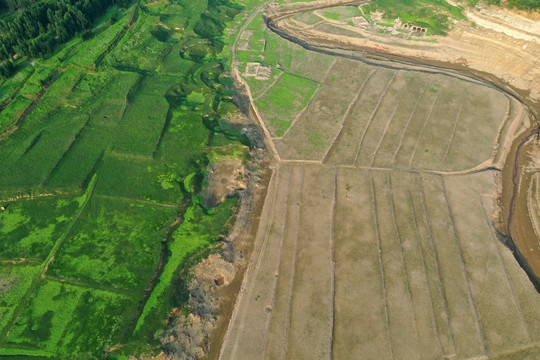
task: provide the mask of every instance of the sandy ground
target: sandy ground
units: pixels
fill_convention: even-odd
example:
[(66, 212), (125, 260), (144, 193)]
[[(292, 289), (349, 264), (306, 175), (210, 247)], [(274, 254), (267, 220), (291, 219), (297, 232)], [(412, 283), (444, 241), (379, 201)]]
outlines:
[[(356, 78), (342, 84), (351, 87), (349, 99), (342, 104), (323, 88), (283, 138), (267, 139), (278, 156), (255, 240), (253, 253), (219, 357), (222, 359), (540, 359), (540, 295), (492, 225), (499, 175), (514, 139), (531, 125), (524, 107), (508, 95), (478, 84), (440, 75), (384, 68), (342, 60), (333, 64), (338, 76), (340, 66), (355, 70)], [(417, 49), (400, 44), (392, 44), (396, 53), (418, 56), (464, 64), (480, 71), (491, 70), (533, 102), (540, 96), (538, 68), (528, 61), (536, 62), (538, 47), (530, 42), (525, 49), (518, 38), (496, 47), (498, 31), (458, 25), (445, 44), (454, 46), (443, 51), (442, 42)], [(327, 136), (314, 145), (307, 141), (310, 131), (319, 131)], [(376, 47), (388, 40), (370, 38), (361, 44)], [(340, 37), (331, 41), (356, 45)], [(323, 36), (306, 30), (312, 40)], [(440, 85), (437, 91), (428, 91), (434, 83)], [(510, 65), (518, 58), (526, 60)]]
[[(343, 26), (355, 34), (354, 36), (337, 35), (295, 22), (286, 17), (278, 21), (278, 25), (284, 29), (309, 42), (352, 50), (369, 50), (411, 58), (420, 59), (425, 62), (442, 62), (462, 68), (492, 75), (496, 78), (502, 80), (504, 85), (514, 89), (533, 103), (540, 101), (540, 89), (537, 85), (540, 81), (540, 33), (537, 19), (525, 17), (492, 7), (466, 11), (469, 21), (457, 22), (446, 37), (426, 37), (421, 39), (434, 42), (407, 40), (389, 36), (385, 36), (353, 26)], [(277, 7), (273, 15), (284, 13)]]

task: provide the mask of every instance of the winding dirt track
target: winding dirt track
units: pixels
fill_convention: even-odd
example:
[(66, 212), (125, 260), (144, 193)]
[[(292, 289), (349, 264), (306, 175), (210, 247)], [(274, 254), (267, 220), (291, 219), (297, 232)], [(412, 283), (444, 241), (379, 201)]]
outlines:
[[(267, 140), (277, 156), (252, 258), (220, 355), (222, 359), (532, 359), (540, 357), (540, 298), (533, 285), (508, 248), (502, 244), (492, 222), (497, 182), (505, 158), (511, 150), (508, 142), (527, 128), (528, 118), (521, 103), (508, 94), (479, 83), (441, 74), (441, 67), (432, 72), (394, 62), (371, 64), (339, 57), (328, 70), (337, 80), (323, 83), (321, 89), (283, 137)], [(325, 133), (323, 144), (314, 145), (307, 140), (311, 131)], [(339, 82), (344, 68), (349, 69), (348, 84)], [(331, 96), (332, 92), (351, 98), (341, 102)], [(266, 126), (264, 117), (256, 113), (262, 126)], [(428, 91), (435, 83), (440, 87), (438, 91)], [(350, 87), (350, 94), (343, 93), (344, 86)]]

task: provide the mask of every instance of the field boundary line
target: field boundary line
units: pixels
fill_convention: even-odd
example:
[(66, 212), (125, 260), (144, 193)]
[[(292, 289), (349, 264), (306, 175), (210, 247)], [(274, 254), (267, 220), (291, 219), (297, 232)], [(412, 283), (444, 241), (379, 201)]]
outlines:
[[(58, 171), (65, 160), (67, 155), (72, 151), (74, 147), (77, 143), (79, 139), (84, 133), (86, 128), (89, 124), (91, 118), (89, 115), (86, 120), (78, 130), (76, 134), (73, 137), (73, 139), (66, 149), (62, 154), (62, 155), (55, 165), (49, 173), (43, 182), (44, 185), (47, 185), (56, 172)], [(26, 153), (29, 149), (24, 152)], [(23, 154), (22, 158), (25, 155)]]
[[(409, 279), (409, 271), (407, 266), (407, 262), (405, 258), (405, 253), (403, 247), (403, 243), (402, 238), (396, 218), (395, 197), (391, 175), (388, 171), (385, 176), (389, 186), (389, 198), (391, 205), (394, 228), (398, 240), (405, 278), (405, 283), (407, 290), (408, 296), (410, 303), (412, 312), (414, 316), (414, 328), (415, 334), (414, 338), (418, 341), (418, 325), (415, 311), (414, 310), (414, 306), (412, 292)], [(416, 343), (417, 349), (418, 347), (418, 343)]]
[(57, 78), (60, 73), (64, 71), (67, 67), (61, 67), (53, 72), (49, 77), (43, 87), (33, 100), (25, 109), (14, 123), (4, 131), (0, 135), (0, 142), (13, 133), (17, 130), (26, 118), (33, 110), (37, 105), (48, 90), (53, 84)]
[(527, 193), (527, 201), (526, 201), (528, 216), (530, 218), (531, 226), (536, 237), (540, 240), (540, 235), (538, 231), (538, 223), (534, 219), (534, 215), (538, 213), (530, 203), (535, 200), (532, 198), (533, 186), (534, 184), (534, 193), (538, 194), (538, 176), (531, 175), (532, 178), (529, 185)]
[(390, 358), (393, 360), (394, 358), (390, 330), (390, 324), (388, 310), (385, 275), (382, 258), (382, 253), (380, 232), (378, 218), (378, 214), (376, 202), (376, 193), (374, 185), (372, 170), (368, 171), (371, 189), (371, 196), (374, 222), (378, 248), (378, 257), (380, 268), (380, 278), (382, 287), (384, 308), (384, 313), (386, 325), (387, 339), (388, 348), (390, 353)]
[(377, 154), (389, 128), (392, 121), (393, 120), (398, 108), (401, 104), (401, 102), (405, 93), (408, 87), (404, 87), (400, 95), (396, 105), (386, 125), (378, 143), (373, 153), (372, 154), (371, 159), (370, 166), (373, 166)]
[(283, 159), (279, 161), (281, 162), (279, 163), (286, 164), (311, 164), (324, 165), (321, 161), (317, 160), (311, 160), (293, 159)]
[(445, 152), (443, 159), (443, 163), (445, 163), (452, 144), (456, 129), (458, 125), (461, 115), (467, 96), (467, 91), (465, 90), (464, 92), (463, 99), (460, 105), (460, 107), (456, 116), (448, 145)]
[(270, 138), (273, 140), (280, 140), (284, 138), (286, 136), (290, 129), (292, 129), (297, 122), (298, 122), (300, 118), (303, 114), (309, 107), (314, 99), (320, 91), (320, 90), (323, 85), (322, 84), (318, 84), (317, 88), (313, 94), (310, 98), (307, 103), (295, 117), (286, 130), (282, 136), (274, 137)]
[(398, 153), (401, 148), (403, 144), (403, 141), (411, 123), (413, 118), (416, 113), (416, 108), (417, 110), (418, 105), (425, 94), (427, 89), (432, 80), (430, 75), (428, 80), (426, 80), (424, 88), (422, 92), (418, 97), (409, 117), (407, 123), (399, 141), (398, 146), (392, 158), (392, 164), (394, 163)]
[(322, 163), (326, 163), (329, 155), (331, 151), (334, 147), (342, 133), (349, 114), (352, 107), (356, 104), (360, 97), (365, 86), (372, 76), (377, 70), (375, 67), (366, 77), (366, 78), (360, 87), (352, 101), (349, 104), (342, 118), (340, 130), (339, 131), (333, 140), (327, 151), (326, 151), (321, 160)]
[[(501, 356), (506, 356), (518, 353), (519, 352), (529, 349), (540, 349), (540, 342), (532, 342), (534, 343), (527, 344), (523, 346), (521, 346), (508, 350), (499, 352), (494, 354), (493, 356), (499, 359), (502, 359)], [(465, 359), (468, 360), (477, 360), (474, 358), (470, 358), (472, 359)]]
[(353, 165), (356, 165), (359, 157), (364, 139), (369, 129), (373, 119), (378, 111), (381, 103), (385, 97), (397, 74), (400, 71), (395, 69), (392, 78), (389, 80), (380, 96), (377, 103), (374, 108), (363, 131), (357, 148), (355, 154)]
[(507, 267), (502, 256), (499, 242), (493, 228), (493, 225), (488, 222), (489, 218), (482, 199), (481, 195), (478, 195), (478, 200), (483, 213), (484, 223), (487, 227), (491, 235), (493, 240), (495, 240), (495, 246), (499, 260), (504, 270), (506, 280), (510, 289), (513, 301), (516, 307), (520, 321), (526, 331), (529, 341), (532, 341), (530, 330), (523, 314), (523, 311), (517, 300), (517, 298), (514, 287), (510, 279)]
[(431, 312), (432, 326), (434, 327), (437, 337), (438, 344), (442, 354), (446, 353), (445, 352), (441, 340), (441, 336), (437, 322), (434, 308), (433, 291), (431, 283), (428, 277), (428, 267), (426, 263), (426, 253), (422, 244), (422, 237), (420, 234), (418, 224), (418, 220), (414, 206), (414, 202), (410, 191), (407, 191), (409, 201), (409, 205), (414, 223), (416, 235), (416, 244), (422, 256), (422, 262), (424, 269), (424, 277), (427, 287), (429, 295)]
[(420, 192), (422, 205), (427, 228), (431, 242), (431, 248), (435, 261), (437, 270), (439, 289), (443, 298), (444, 307), (447, 323), (448, 331), (451, 338), (453, 349), (453, 354), (457, 353), (454, 335), (450, 318), (448, 303), (448, 300), (445, 287), (443, 286), (443, 282), (440, 267), (439, 253), (437, 247), (434, 237), (432, 224), (426, 204), (426, 199), (422, 177), (418, 173), (417, 177), (417, 181)]
[[(23, 194), (10, 198), (0, 198), (0, 202), (4, 202), (8, 203), (17, 201), (18, 202), (52, 198), (66, 198), (82, 194), (81, 193), (80, 190), (71, 190), (71, 192), (61, 193), (46, 193), (38, 194), (32, 195), (34, 194)], [(21, 189), (16, 191), (26, 191)]]
[(426, 126), (428, 121), (431, 116), (432, 111), (437, 100), (440, 92), (437, 92), (436, 95), (424, 120), (422, 128), (418, 137), (413, 151), (411, 155), (411, 157), (409, 161), (409, 168), (413, 167), (412, 166), (412, 163), (414, 159), (417, 149), (423, 135)]
[(151, 205), (161, 207), (174, 208), (178, 208), (178, 205), (161, 203), (144, 200), (133, 198), (120, 196), (112, 195), (99, 194), (95, 194), (95, 197), (108, 199), (115, 200), (129, 201)]
[(509, 125), (510, 116), (512, 109), (512, 101), (508, 95), (504, 93), (504, 95), (507, 100), (507, 110), (500, 125), (498, 129), (494, 147), (493, 146), (491, 157), (495, 163), (499, 151), (499, 147), (501, 147), (501, 141), (502, 135), (506, 127), (507, 130), (507, 138), (512, 124), (511, 122)]
[(462, 170), (450, 171), (431, 170), (427, 169), (421, 170), (421, 172), (436, 175), (447, 176), (451, 176), (468, 175), (477, 173), (485, 171), (502, 171), (503, 166), (498, 164), (494, 164), (491, 157), (483, 162), (471, 168)]
[(485, 337), (481, 321), (476, 302), (473, 296), (470, 281), (471, 283), (468, 273), (464, 258), (463, 251), (459, 238), (456, 227), (454, 216), (451, 208), (446, 189), (445, 181), (443, 176), (440, 176), (440, 180), (447, 210), (450, 220), (454, 241), (457, 247), (461, 265), (467, 288), (468, 297), (470, 301), (474, 311), (476, 325), (481, 346), (485, 356), (488, 357), (488, 350), (485, 341)]
[(513, 142), (513, 136), (511, 136), (512, 133), (516, 133), (520, 122), (525, 114), (525, 106), (519, 102), (520, 109), (518, 113), (514, 119), (513, 119), (508, 127), (508, 131), (506, 136), (502, 144), (502, 149), (497, 148), (497, 152), (495, 155), (495, 159), (499, 158), (499, 153), (502, 153), (503, 158), (496, 162), (501, 164), (500, 166), (502, 167), (504, 163), (504, 154), (508, 153), (509, 150)]
[[(334, 66), (337, 60), (338, 59), (334, 57), (333, 61), (332, 62), (328, 68), (324, 77), (322, 81), (319, 83), (317, 88), (313, 95), (311, 96), (306, 105), (297, 115), (286, 130), (283, 135), (279, 137), (275, 137), (274, 139), (283, 139), (294, 126), (296, 123), (311, 104), (320, 91), (320, 90), (325, 84), (327, 78), (331, 70)], [(313, 81), (315, 80), (310, 80)]]
[(155, 159), (151, 156), (139, 154), (136, 154), (128, 152), (124, 152), (113, 150), (112, 150), (106, 155), (112, 156), (119, 159), (135, 160), (144, 161), (154, 160)]
[(103, 285), (102, 284), (94, 285), (77, 280), (73, 278), (61, 278), (57, 276), (45, 274), (43, 278), (45, 280), (52, 281), (77, 287), (82, 288), (86, 288), (106, 292), (113, 294), (121, 294), (127, 296), (131, 296), (134, 294), (130, 291), (125, 289), (119, 288), (113, 286)]
[(265, 93), (272, 88), (283, 75), (286, 72), (284, 71), (279, 70), (280, 72), (274, 81), (266, 88), (264, 90), (262, 93), (253, 98), (254, 101), (256, 101), (263, 96), (264, 96)]
[(41, 261), (36, 259), (18, 258), (14, 259), (2, 259), (1, 258), (0, 263), (7, 264), (11, 264), (15, 265), (22, 264), (41, 264)]
[(334, 168), (334, 194), (331, 213), (330, 245), (330, 251), (332, 271), (331, 288), (332, 297), (331, 302), (331, 321), (332, 325), (330, 347), (330, 360), (334, 360), (334, 354), (335, 324), (335, 294), (336, 272), (336, 265), (335, 254), (334, 250), (335, 242), (334, 236), (336, 215), (337, 202), (338, 194), (338, 169)]

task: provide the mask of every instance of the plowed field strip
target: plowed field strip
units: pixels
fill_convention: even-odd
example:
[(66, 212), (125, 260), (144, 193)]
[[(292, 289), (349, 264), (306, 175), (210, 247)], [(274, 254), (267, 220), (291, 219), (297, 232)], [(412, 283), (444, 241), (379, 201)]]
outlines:
[(397, 101), (394, 109), (385, 126), (384, 130), (374, 151), (372, 154), (371, 159), (370, 166), (373, 166), (376, 156), (378, 152), (390, 126), (393, 120), (397, 110), (401, 103), (403, 96), (408, 88), (404, 87)]
[[(352, 83), (357, 82), (356, 89), (361, 86), (362, 88), (358, 101), (351, 107), (347, 121), (343, 122), (340, 129), (339, 136), (333, 145), (333, 149), (327, 155), (327, 162), (332, 164), (347, 165), (351, 166), (354, 165), (355, 151), (358, 145), (359, 136), (365, 129), (370, 118), (380, 99), (381, 95), (385, 90), (386, 86), (395, 73), (386, 69), (377, 69), (373, 73), (373, 69), (364, 65), (361, 69), (361, 73), (357, 73), (348, 80)], [(362, 81), (367, 77), (367, 82)]]
[(456, 354), (458, 358), (467, 358), (477, 356), (485, 356), (485, 347), (481, 344), (482, 338), (479, 332), (479, 326), (475, 309), (471, 301), (471, 296), (468, 285), (467, 275), (463, 266), (457, 242), (454, 238), (454, 232), (443, 192), (442, 181), (439, 176), (422, 176), (422, 183), (427, 214), (431, 220), (431, 226), (441, 273), (441, 283), (447, 299), (450, 324), (456, 347)]
[[(397, 222), (397, 217), (395, 201), (395, 195), (390, 172), (386, 172), (386, 181), (389, 187), (389, 194), (391, 207), (391, 211), (394, 228), (395, 233), (399, 244), (399, 248), (401, 255), (401, 260), (403, 267), (404, 278), (407, 291), (408, 299), (413, 307), (413, 299), (411, 285), (410, 280), (409, 282), (410, 271), (407, 266), (407, 262), (405, 256), (403, 245), (403, 240)], [(416, 317), (415, 315), (414, 324), (415, 336), (418, 340), (418, 326)]]
[(335, 303), (335, 321), (333, 341), (333, 359), (356, 359), (358, 354), (362, 354), (362, 360), (376, 360), (391, 358), (383, 284), (380, 270), (379, 249), (374, 220), (368, 170), (338, 169), (337, 188), (337, 197), (334, 230), (334, 254), (336, 262)]
[(323, 157), (321, 162), (326, 163), (329, 155), (334, 148), (334, 147), (339, 140), (342, 135), (346, 122), (349, 117), (350, 110), (357, 102), (362, 93), (363, 90), (366, 84), (371, 77), (376, 71), (374, 68), (368, 75), (360, 87), (354, 99), (350, 103), (343, 117), (342, 125), (337, 135), (333, 141), (332, 141), (331, 145)]
[[(436, 317), (437, 327), (444, 354), (456, 354), (456, 346), (454, 336), (451, 327), (448, 300), (442, 279), (440, 262), (436, 243), (434, 237), (431, 220), (427, 208), (423, 184), (421, 176), (417, 176), (417, 184), (420, 195), (420, 209), (418, 212), (422, 213), (427, 233), (422, 238), (427, 240), (422, 241), (421, 245), (425, 260), (431, 267), (436, 269), (436, 273), (428, 277), (430, 285), (432, 298), (437, 299), (432, 301), (433, 306), (441, 309)], [(420, 224), (415, 221), (416, 230), (421, 229)], [(429, 276), (431, 273), (426, 272)]]
[(354, 162), (352, 163), (357, 164), (358, 162), (358, 157), (359, 157), (363, 142), (368, 131), (370, 127), (371, 123), (377, 112), (381, 103), (383, 100), (387, 92), (395, 78), (398, 72), (399, 71), (394, 71), (393, 76), (387, 84), (383, 92), (382, 92), (376, 105), (370, 116), (361, 136), (355, 152)]
[(287, 347), (287, 359), (330, 359), (332, 335), (332, 269), (333, 265), (331, 257), (331, 213), (333, 205), (333, 196), (323, 195), (334, 193), (335, 170), (319, 166), (306, 166), (302, 194), (303, 201), (300, 213), (299, 225), (298, 250), (292, 294), (291, 313), (291, 322)]
[[(423, 248), (421, 242), (422, 235), (420, 233), (418, 221), (416, 213), (415, 214), (414, 204), (411, 192), (407, 192), (408, 200), (409, 210), (413, 220), (416, 237), (416, 250), (421, 256), (423, 272), (425, 276), (424, 280), (427, 287), (427, 291), (429, 298), (429, 307), (432, 324), (432, 329), (435, 333), (436, 341), (440, 350), (440, 355), (447, 353), (453, 353), (450, 351), (446, 352), (442, 343), (441, 337), (443, 336), (440, 331), (436, 319), (433, 294), (434, 290), (428, 276), (428, 268), (426, 260), (426, 253)], [(421, 348), (426, 348), (429, 346), (433, 346), (433, 343), (428, 343), (429, 339), (427, 336), (420, 339), (422, 341)], [(443, 313), (447, 316), (447, 312)]]
[[(455, 225), (456, 234), (462, 254), (469, 281), (470, 290), (478, 313), (478, 317), (483, 333), (487, 351), (489, 356), (508, 349), (523, 345), (528, 342), (527, 330), (519, 318), (519, 311), (511, 296), (512, 290), (509, 286), (509, 282), (505, 277), (505, 271), (500, 261), (496, 247), (496, 239), (492, 237), (492, 233), (486, 223), (478, 196), (485, 184), (492, 180), (492, 174), (486, 173), (481, 173), (472, 176), (452, 177), (445, 180), (444, 184)], [(460, 208), (467, 209), (467, 212), (454, 210)]]
[(422, 137), (427, 124), (430, 118), (436, 102), (438, 98), (439, 92), (437, 92), (436, 96), (435, 96), (428, 112), (425, 118), (420, 132), (418, 136), (417, 135), (417, 140), (416, 142), (409, 161), (409, 168), (412, 168), (412, 163), (416, 154), (417, 149)]
[[(301, 160), (316, 160), (320, 161), (339, 132), (341, 127), (344, 114), (354, 97), (359, 87), (358, 80), (363, 78), (372, 70), (363, 64), (347, 59), (338, 59), (333, 66), (329, 74), (331, 78), (312, 99), (311, 103), (285, 137), (273, 141), (282, 158)], [(355, 73), (355, 78), (351, 79), (350, 72)]]
[(253, 102), (254, 102), (259, 99), (276, 84), (281, 77), (284, 73), (285, 72), (280, 72), (273, 82), (259, 94), (253, 98)]
[(467, 91), (464, 91), (463, 99), (462, 100), (459, 109), (455, 118), (454, 124), (451, 133), (449, 141), (447, 146), (445, 152), (443, 159), (443, 162), (446, 162), (447, 157), (451, 147), (455, 134), (458, 123), (461, 116), (461, 113), (463, 109), (463, 107), (467, 97)]
[[(409, 113), (408, 103), (402, 103), (404, 91), (411, 89), (411, 94), (415, 92), (414, 88), (418, 79), (412, 80), (411, 74), (405, 71), (398, 71), (393, 78), (391, 84), (387, 89), (383, 99), (378, 106), (378, 109), (372, 120), (364, 138), (360, 151), (357, 155), (356, 166), (369, 166), (373, 164), (376, 150), (379, 142), (384, 136), (386, 125), (391, 118), (394, 125), (396, 119), (401, 124), (400, 113), (395, 119), (393, 118), (399, 108), (404, 108), (403, 112)], [(384, 144), (385, 150), (392, 147), (397, 141), (393, 140), (389, 143)], [(396, 128), (386, 129), (387, 132), (392, 133)], [(398, 131), (402, 129), (401, 125), (396, 127)], [(386, 73), (390, 75), (395, 75), (391, 72)], [(381, 93), (377, 92), (373, 95), (378, 95)]]
[(458, 235), (455, 222), (452, 208), (449, 202), (445, 182), (444, 177), (441, 177), (442, 191), (444, 195), (444, 202), (448, 213), (450, 217), (451, 228), (452, 232), (452, 236), (456, 244), (458, 251), (460, 263), (462, 267), (466, 281), (466, 287), (467, 285), (469, 299), (473, 307), (474, 311), (474, 315), (480, 339), (480, 343), (483, 351), (486, 356), (488, 355), (484, 331), (478, 310), (478, 306), (473, 296), (471, 288), (471, 282), (464, 259), (463, 249)]
[(538, 301), (539, 295), (531, 284), (531, 283), (526, 273), (522, 270), (511, 252), (501, 244), (497, 244), (498, 248), (501, 252), (503, 262), (508, 270), (508, 275), (513, 288), (518, 305), (523, 314), (526, 326), (533, 342), (540, 342), (540, 322), (536, 319), (540, 319), (540, 302)]
[(58, 282), (64, 284), (68, 284), (72, 286), (76, 286), (82, 288), (92, 289), (96, 290), (109, 292), (113, 294), (122, 294), (126, 296), (133, 296), (133, 292), (124, 290), (125, 289), (120, 289), (116, 287), (98, 284), (91, 284), (87, 282), (76, 279), (68, 278), (62, 278), (55, 276), (46, 274), (43, 277), (45, 280)]
[[(428, 278), (428, 271), (434, 271), (425, 267), (425, 261), (420, 244), (420, 234), (417, 227), (417, 222), (412, 205), (412, 197), (410, 189), (416, 190), (414, 186), (416, 180), (414, 175), (408, 175), (389, 173), (388, 178), (392, 191), (392, 204), (394, 216), (394, 223), (402, 251), (404, 268), (406, 273), (414, 315), (418, 346), (417, 354), (422, 358), (434, 355), (443, 357), (438, 329), (436, 325), (432, 298)], [(414, 195), (418, 196), (417, 190)]]
[(171, 204), (161, 203), (134, 198), (117, 196), (111, 195), (95, 194), (96, 199), (97, 198), (103, 198), (107, 199), (124, 201), (129, 202), (144, 204), (161, 207), (173, 208), (177, 208), (178, 206), (179, 205)]
[(390, 358), (394, 360), (394, 352), (391, 335), (390, 328), (390, 324), (388, 306), (387, 293), (385, 273), (384, 269), (382, 256), (381, 237), (380, 230), (377, 213), (377, 208), (376, 193), (374, 184), (373, 175), (371, 171), (369, 171), (369, 176), (371, 189), (372, 203), (373, 215), (375, 226), (376, 235), (378, 246), (379, 262), (381, 278), (381, 284), (383, 291), (383, 295), (384, 311), (386, 323), (387, 331), (388, 344), (390, 352)]
[(288, 335), (290, 324), (291, 301), (297, 251), (298, 227), (301, 200), (303, 178), (304, 172), (302, 167), (294, 166), (290, 192), (287, 210), (287, 225), (285, 230), (282, 248), (282, 252), (274, 301), (272, 307), (272, 315), (265, 347), (265, 351), (264, 358), (270, 360), (285, 360)]
[(280, 139), (286, 136), (290, 130), (290, 129), (294, 127), (296, 123), (302, 116), (307, 109), (308, 109), (312, 102), (319, 92), (324, 85), (333, 67), (337, 60), (335, 58), (332, 63), (328, 68), (326, 73), (322, 81), (323, 82), (318, 83), (318, 86), (316, 90), (311, 97), (304, 108), (300, 111), (284, 133), (281, 137), (277, 137), (274, 139)]
[[(495, 247), (497, 251), (498, 258), (504, 271), (505, 279), (510, 290), (512, 296), (512, 300), (517, 310), (518, 316), (526, 331), (526, 337), (529, 342), (531, 342), (532, 338), (524, 315), (520, 305), (519, 304), (516, 293), (514, 287), (515, 287), (510, 279), (508, 268), (503, 258), (501, 251), (501, 245), (498, 241), (497, 236), (492, 225), (488, 220), (490, 218), (486, 210), (483, 198), (479, 194), (478, 199), (483, 213), (486, 227), (489, 229), (492, 238), (495, 242)], [(490, 197), (489, 200), (493, 200)]]
[(392, 208), (392, 190), (391, 185), (388, 181), (389, 172), (373, 172), (373, 178), (377, 208), (376, 214), (378, 221), (381, 246), (381, 255), (385, 278), (386, 296), (390, 329), (390, 336), (395, 358), (412, 359), (418, 354), (418, 336), (417, 332), (407, 271), (402, 250), (393, 218), (395, 214)]
[(398, 146), (395, 151), (392, 158), (392, 164), (394, 163), (397, 155), (403, 145), (403, 141), (413, 118), (416, 113), (416, 110), (418, 106), (426, 91), (426, 90), (430, 83), (430, 81), (426, 81), (424, 89), (418, 97), (412, 110), (403, 131), (399, 141)]

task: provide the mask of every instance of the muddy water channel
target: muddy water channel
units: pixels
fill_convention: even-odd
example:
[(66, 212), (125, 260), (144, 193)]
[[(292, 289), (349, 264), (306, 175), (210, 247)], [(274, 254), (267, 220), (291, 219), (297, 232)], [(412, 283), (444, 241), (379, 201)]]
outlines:
[[(344, 58), (359, 60), (367, 64), (398, 70), (404, 69), (445, 75), (481, 84), (499, 91), (519, 102), (527, 112), (528, 119), (525, 126), (512, 135), (507, 134), (508, 139), (504, 140), (507, 148), (499, 150), (503, 157), (502, 166), (494, 167), (498, 172), (497, 205), (492, 218), (499, 240), (511, 249), (516, 259), (525, 271), (536, 288), (540, 293), (540, 181), (540, 133), (538, 117), (540, 110), (540, 102), (532, 102), (527, 96), (527, 92), (521, 91), (508, 85), (502, 80), (492, 75), (474, 70), (465, 65), (428, 59), (401, 56), (391, 51), (353, 45), (347, 46), (333, 42), (327, 38), (308, 37), (306, 33), (298, 34), (286, 26), (282, 26), (283, 21), (299, 15), (326, 8), (336, 7), (336, 4), (319, 4), (308, 7), (299, 7), (295, 9), (268, 11), (265, 18), (268, 28), (280, 36), (309, 50)], [(370, 1), (350, 1), (337, 5), (359, 5)], [(492, 168), (479, 168), (474, 171), (484, 171)]]

